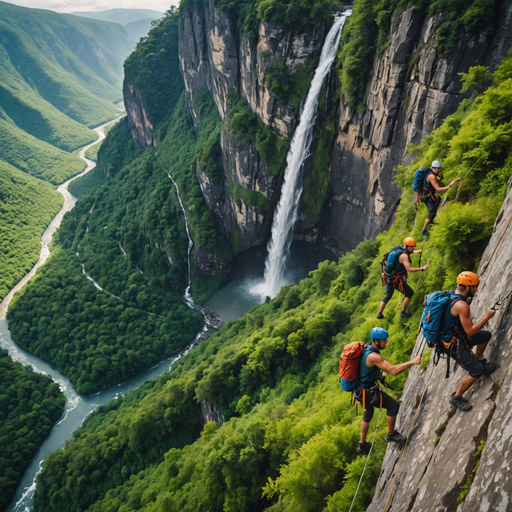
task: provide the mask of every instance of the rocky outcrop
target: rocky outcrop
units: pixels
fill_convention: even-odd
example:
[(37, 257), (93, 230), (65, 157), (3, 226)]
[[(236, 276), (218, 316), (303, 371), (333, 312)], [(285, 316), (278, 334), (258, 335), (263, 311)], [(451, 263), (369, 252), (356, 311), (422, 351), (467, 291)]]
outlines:
[(500, 24), (494, 31), (488, 29), (476, 35), (461, 34), (457, 46), (448, 56), (437, 51), (436, 31), (445, 20), (442, 16), (424, 17), (413, 7), (393, 14), (389, 47), (375, 60), (371, 79), (367, 86), (364, 102), (366, 108), (363, 116), (344, 106), (342, 97), (338, 120), (337, 137), (331, 160), (331, 188), (320, 227), (319, 243), (340, 254), (355, 247), (362, 240), (373, 237), (389, 225), (401, 194), (400, 189), (393, 183), (393, 169), (398, 165), (410, 163), (411, 157), (407, 152), (408, 143), (418, 143), (440, 125), (445, 118), (456, 110), (461, 99), (461, 85), (459, 73), (468, 71), (469, 67), (484, 64), (495, 68), (504, 52), (511, 46), (512, 40), (510, 36), (512, 11), (512, 5), (504, 3)]
[[(367, 510), (373, 512), (381, 511), (389, 496), (388, 512), (427, 512), (447, 511), (468, 512), (507, 511), (512, 509), (512, 481), (510, 477), (510, 455), (512, 448), (512, 304), (510, 297), (487, 325), (493, 335), (485, 354), (486, 359), (498, 362), (498, 369), (489, 377), (481, 377), (465, 395), (474, 407), (470, 412), (454, 411), (447, 401), (465, 372), (458, 365), (448, 381), (444, 378), (445, 366), (432, 367), (432, 361), (426, 370), (419, 372), (416, 366), (411, 370), (403, 394), (398, 430), (407, 432), (419, 405), (418, 414), (412, 426), (410, 439), (396, 478), (393, 483), (401, 451), (395, 447), (388, 447), (372, 504)], [(482, 279), (479, 291), (471, 305), (472, 319), (479, 319), (500, 297), (505, 298), (512, 290), (512, 187), (510, 185), (506, 199), (496, 221), (493, 234), (484, 255), (478, 272)], [(457, 501), (466, 482), (471, 488), (460, 505)], [(486, 443), (476, 468), (475, 454), (482, 441)], [(416, 342), (415, 353), (420, 350), (423, 341), (421, 335)]]
[[(229, 131), (223, 130), (221, 134), (221, 142), (225, 175), (219, 183), (215, 183), (198, 167), (198, 179), (207, 204), (222, 228), (226, 236), (236, 238), (234, 248), (236, 253), (258, 245), (264, 244), (271, 220), (271, 206), (278, 183), (278, 177), (272, 175), (261, 161), (254, 143), (248, 145), (240, 144), (230, 136)], [(249, 191), (258, 193), (265, 198), (264, 205), (253, 204), (243, 195)]]
[(222, 413), (220, 409), (216, 405), (209, 403), (205, 398), (201, 402), (201, 410), (204, 424), (214, 421), (219, 428), (223, 424), (224, 418)]
[[(272, 129), (282, 138), (290, 138), (297, 123), (296, 111), (291, 106), (281, 104), (266, 84), (267, 68), (272, 61), (285, 66), (288, 73), (293, 74), (307, 66), (320, 54), (327, 27), (302, 32), (285, 31), (282, 26), (272, 23), (260, 23), (257, 38), (251, 38), (247, 33), (235, 34), (226, 15), (217, 7), (214, 0), (190, 12), (183, 10), (180, 14), (180, 64), (189, 98), (188, 111), (195, 124), (200, 122), (199, 112), (194, 110), (194, 98), (199, 89), (207, 87), (223, 119), (228, 111), (228, 91), (231, 86), (245, 99), (260, 121)], [(265, 243), (269, 234), (274, 207), (279, 195), (280, 178), (269, 173), (268, 168), (259, 157), (254, 139), (250, 144), (241, 144), (234, 140), (225, 129), (220, 137), (226, 176), (221, 183), (215, 183), (198, 168), (198, 178), (207, 204), (227, 236), (232, 239), (235, 253)], [(265, 209), (243, 199), (255, 192), (260, 193), (266, 198)]]
[(124, 103), (127, 114), (128, 124), (130, 130), (134, 141), (140, 147), (144, 147), (153, 145), (153, 140), (154, 128), (147, 115), (143, 105), (140, 92), (136, 86), (130, 84), (125, 81), (123, 87)]

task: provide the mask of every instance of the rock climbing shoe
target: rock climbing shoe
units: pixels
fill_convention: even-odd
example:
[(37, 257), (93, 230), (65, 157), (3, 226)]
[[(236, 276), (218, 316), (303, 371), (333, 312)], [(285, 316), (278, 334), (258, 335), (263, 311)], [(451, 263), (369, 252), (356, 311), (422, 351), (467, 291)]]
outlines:
[(429, 238), (428, 232), (426, 230), (422, 230), (421, 233), (421, 235), (427, 239)]
[(412, 313), (405, 311), (401, 311), (400, 313), (400, 317), (404, 318), (408, 318), (412, 316)]
[(488, 375), (495, 371), (497, 367), (496, 363), (491, 362), (487, 362), (485, 363), (484, 364), (484, 370), (482, 375)]
[(464, 412), (468, 412), (472, 409), (472, 405), (469, 402), (469, 401), (462, 397), (456, 397), (453, 393), (450, 397), (449, 402), (452, 405), (456, 407), (460, 410)]
[(367, 454), (370, 452), (372, 445), (372, 443), (366, 442), (364, 444), (360, 443), (358, 444), (357, 453), (360, 454)]
[(386, 432), (385, 441), (389, 443), (392, 442), (396, 443), (403, 444), (406, 442), (406, 437), (401, 434), (400, 434), (396, 429), (392, 435)]
[(377, 315), (377, 319), (384, 319), (384, 315), (383, 314), (379, 312)]

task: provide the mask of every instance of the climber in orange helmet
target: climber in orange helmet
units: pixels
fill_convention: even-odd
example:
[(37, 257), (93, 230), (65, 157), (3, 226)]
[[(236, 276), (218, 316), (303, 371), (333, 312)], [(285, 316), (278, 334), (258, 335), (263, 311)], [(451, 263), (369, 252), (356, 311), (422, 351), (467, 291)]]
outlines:
[[(470, 314), (470, 308), (467, 299), (475, 296), (480, 281), (476, 273), (464, 271), (457, 278), (457, 287), (453, 295), (461, 297), (445, 312), (440, 330), (443, 334), (442, 339), (446, 344), (450, 342), (449, 354), (458, 364), (468, 372), (461, 380), (458, 389), (451, 396), (448, 402), (464, 412), (470, 411), (472, 407), (468, 400), (461, 396), (483, 375), (488, 375), (496, 369), (496, 364), (485, 360), (482, 356), (492, 335), (490, 331), (481, 329), (495, 314), (495, 310), (489, 309), (480, 321), (473, 323)], [(476, 354), (471, 350), (476, 346)]]
[(383, 311), (393, 294), (395, 289), (405, 295), (400, 316), (406, 318), (412, 316), (411, 312), (407, 312), (407, 307), (414, 292), (410, 286), (406, 283), (408, 272), (417, 272), (429, 269), (428, 264), (418, 268), (412, 267), (411, 256), (412, 253), (420, 253), (421, 249), (415, 251), (416, 243), (414, 238), (408, 237), (403, 240), (403, 246), (394, 246), (389, 253), (384, 256), (382, 262), (383, 276), (382, 274), (383, 283), (386, 287), (386, 293), (381, 303), (377, 318), (380, 319), (384, 318)]

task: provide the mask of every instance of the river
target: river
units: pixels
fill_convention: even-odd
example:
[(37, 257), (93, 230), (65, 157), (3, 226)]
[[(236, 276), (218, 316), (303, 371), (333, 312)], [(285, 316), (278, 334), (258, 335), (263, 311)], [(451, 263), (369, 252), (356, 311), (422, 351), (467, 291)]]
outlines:
[(59, 226), (65, 213), (73, 208), (77, 200), (67, 189), (70, 182), (95, 168), (95, 163), (85, 158), (85, 151), (90, 147), (100, 142), (105, 138), (104, 129), (115, 120), (95, 128), (100, 137), (97, 141), (81, 149), (78, 154), (87, 164), (85, 171), (62, 184), (57, 189), (64, 197), (64, 205), (43, 234), (41, 242), (41, 250), (39, 260), (29, 273), (13, 288), (0, 305), (0, 346), (8, 351), (12, 359), (26, 365), (31, 365), (35, 371), (49, 375), (60, 387), (66, 396), (65, 410), (62, 416), (52, 430), (49, 436), (43, 443), (26, 471), (13, 499), (6, 511), (11, 512), (29, 511), (32, 504), (36, 475), (40, 472), (44, 459), (52, 452), (63, 446), (67, 440), (72, 439), (72, 434), (83, 422), (86, 417), (99, 406), (135, 390), (148, 380), (155, 379), (171, 369), (173, 362), (192, 349), (194, 342), (178, 356), (159, 363), (149, 370), (119, 385), (107, 388), (91, 396), (77, 394), (69, 380), (48, 363), (22, 349), (12, 340), (6, 318), (7, 310), (14, 294), (22, 288), (48, 258), (50, 254), (49, 245), (56, 230)]

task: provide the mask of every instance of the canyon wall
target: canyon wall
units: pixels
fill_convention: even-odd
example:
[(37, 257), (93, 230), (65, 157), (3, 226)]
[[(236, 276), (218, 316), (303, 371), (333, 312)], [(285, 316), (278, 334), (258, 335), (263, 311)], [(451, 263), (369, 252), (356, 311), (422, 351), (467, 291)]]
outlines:
[[(363, 97), (364, 112), (360, 113), (348, 107), (346, 98), (336, 93), (340, 83), (332, 71), (325, 90), (326, 102), (317, 119), (311, 157), (306, 162), (303, 176), (306, 187), (302, 198), (300, 216), (295, 229), (295, 237), (322, 245), (340, 255), (389, 226), (400, 200), (401, 191), (394, 182), (393, 169), (412, 160), (406, 149), (409, 143), (418, 144), (456, 110), (462, 98), (460, 73), (467, 72), (471, 66), (486, 65), (495, 70), (501, 57), (512, 45), (512, 7), (510, 2), (502, 2), (497, 24), (470, 35), (462, 32), (453, 50), (446, 55), (437, 50), (436, 32), (446, 20), (444, 15), (427, 16), (413, 6), (393, 13), (388, 45), (375, 56), (372, 72)], [(230, 108), (229, 92), (231, 87), (249, 106), (261, 125), (270, 128), (281, 139), (291, 140), (299, 117), (299, 107), (279, 102), (268, 81), (270, 63), (279, 63), (293, 78), (305, 73), (311, 78), (330, 24), (314, 29), (285, 29), (277, 23), (259, 22), (256, 33), (251, 35), (234, 28), (232, 20), (216, 6), (215, 0), (210, 0), (202, 5), (181, 10), (179, 24), (179, 60), (188, 97), (188, 112), (194, 124), (200, 123), (200, 113), (194, 109), (194, 99), (201, 88), (208, 88), (222, 118), (226, 118)], [(285, 162), (273, 173), (262, 159), (255, 138), (249, 143), (241, 142), (224, 126), (220, 140), (225, 174), (214, 183), (198, 165), (197, 174), (206, 202), (226, 236), (230, 239), (235, 254), (254, 246), (265, 244), (268, 239), (276, 204), (279, 198)], [(135, 87), (125, 83), (125, 98), (132, 135), (140, 146), (153, 145), (153, 126), (145, 111)], [(313, 165), (316, 151), (326, 151), (327, 158)], [(322, 147), (314, 146), (322, 136), (324, 140)]]
[(426, 17), (413, 7), (392, 15), (389, 45), (374, 61), (373, 70), (364, 98), (365, 112), (361, 115), (344, 106), (343, 96), (337, 119), (336, 141), (331, 156), (331, 187), (321, 223), (318, 243), (340, 254), (355, 247), (361, 240), (374, 238), (378, 232), (389, 227), (402, 192), (394, 182), (393, 169), (399, 165), (408, 165), (413, 158), (406, 152), (408, 143), (419, 144), (423, 138), (437, 128), (447, 116), (455, 112), (461, 99), (460, 91), (462, 87), (459, 73), (467, 72), (471, 66), (485, 65), (495, 69), (504, 53), (512, 45), (512, 4), (505, 2), (496, 27), (471, 36), (462, 32), (455, 48), (447, 56), (437, 50), (436, 32), (445, 19), (443, 15)]
[[(427, 512), (431, 511), (484, 512), (509, 511), (512, 507), (512, 482), (510, 478), (510, 453), (512, 449), (512, 409), (511, 404), (512, 370), (512, 300), (505, 301), (486, 327), (493, 334), (485, 353), (485, 358), (498, 364), (497, 370), (489, 376), (481, 377), (464, 395), (474, 407), (470, 412), (462, 412), (449, 405), (448, 398), (457, 389), (460, 379), (467, 373), (451, 360), (452, 371), (449, 379), (445, 379), (446, 367), (444, 361), (434, 368), (431, 360), (427, 369), (422, 370), (412, 367), (403, 393), (397, 428), (405, 435), (410, 429), (410, 438), (400, 466), (401, 450), (395, 446), (388, 446), (373, 501), (367, 512), (381, 512), (388, 500), (387, 512)], [(483, 255), (478, 273), (481, 277), (480, 289), (471, 304), (471, 316), (476, 323), (499, 298), (504, 298), (512, 292), (512, 185), (510, 185), (506, 199), (497, 218), (491, 240)], [(421, 334), (417, 340), (413, 354), (418, 353), (424, 344)], [(459, 500), (464, 486), (469, 490), (464, 500)], [(476, 452), (483, 441), (485, 445), (480, 455)]]

